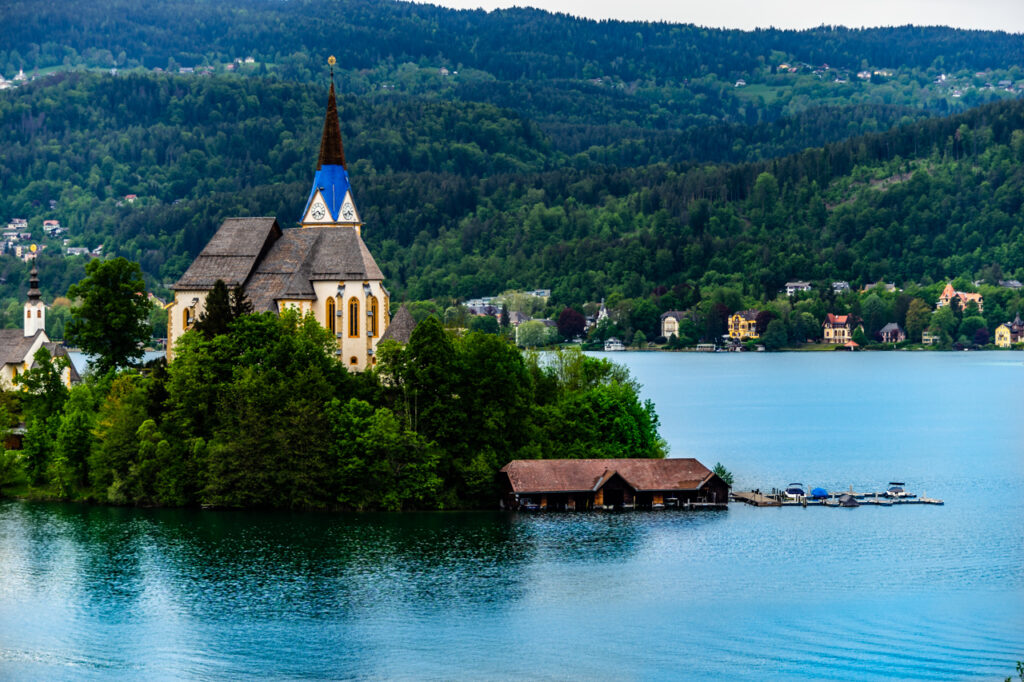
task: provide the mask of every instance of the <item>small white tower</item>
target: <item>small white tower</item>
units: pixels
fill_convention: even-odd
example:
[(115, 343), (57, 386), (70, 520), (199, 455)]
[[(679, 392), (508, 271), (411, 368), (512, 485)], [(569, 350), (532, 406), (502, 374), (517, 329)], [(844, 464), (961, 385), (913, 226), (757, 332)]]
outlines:
[(38, 270), (34, 265), (30, 273), (30, 287), (28, 293), (28, 299), (25, 305), (24, 337), (34, 337), (38, 331), (45, 329), (45, 306), (40, 297), (41, 293), (39, 289)]

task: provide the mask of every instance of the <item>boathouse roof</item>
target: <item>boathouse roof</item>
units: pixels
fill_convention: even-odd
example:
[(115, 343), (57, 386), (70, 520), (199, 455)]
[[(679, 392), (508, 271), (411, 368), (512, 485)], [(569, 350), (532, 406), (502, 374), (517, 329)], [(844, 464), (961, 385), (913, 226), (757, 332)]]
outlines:
[(616, 459), (562, 459), (512, 460), (499, 471), (507, 475), (512, 489), (516, 493), (565, 492), (581, 492), (596, 491), (616, 473), (636, 491), (697, 490), (716, 475), (697, 460), (692, 458), (649, 459), (631, 458)]

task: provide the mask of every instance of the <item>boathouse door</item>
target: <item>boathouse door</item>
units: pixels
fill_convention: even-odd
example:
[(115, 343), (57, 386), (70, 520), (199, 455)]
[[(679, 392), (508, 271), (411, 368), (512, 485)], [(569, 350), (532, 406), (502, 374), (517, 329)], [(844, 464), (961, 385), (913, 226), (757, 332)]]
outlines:
[(622, 507), (628, 500), (631, 504), (634, 492), (632, 488), (619, 474), (615, 473), (605, 483), (602, 487), (604, 505), (611, 507)]

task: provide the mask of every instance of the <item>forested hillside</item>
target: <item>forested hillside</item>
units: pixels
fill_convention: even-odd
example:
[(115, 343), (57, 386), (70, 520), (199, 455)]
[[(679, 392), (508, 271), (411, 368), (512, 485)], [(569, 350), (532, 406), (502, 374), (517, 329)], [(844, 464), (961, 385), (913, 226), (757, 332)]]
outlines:
[[(679, 25), (587, 21), (530, 10), (463, 12), (403, 3), (274, 3), (249, 0), (238, 3), (163, 2), (150, 5), (19, 2), (5, 4), (0, 69), (8, 79), (23, 68), (32, 80), (0, 93), (0, 218), (26, 217), (35, 240), (48, 247), (39, 258), (44, 296), (52, 300), (81, 276), (85, 256), (66, 257), (61, 240), (43, 238), (42, 220), (56, 219), (69, 228), (68, 243), (138, 260), (156, 292), (166, 292), (225, 216), (276, 215), (286, 227), (296, 221), (311, 180), (326, 94), (325, 54), (337, 54), (342, 130), (357, 202), (367, 223), (364, 235), (398, 298), (471, 297), (520, 286), (553, 288), (552, 309), (616, 294), (630, 299), (725, 286), (768, 300), (788, 278), (934, 282), (946, 277), (982, 278), (996, 272), (1023, 277), (1024, 107), (1018, 97), (1022, 36), (935, 28), (738, 32)], [(6, 325), (16, 324), (28, 268), (12, 256), (0, 256), (0, 312)]]

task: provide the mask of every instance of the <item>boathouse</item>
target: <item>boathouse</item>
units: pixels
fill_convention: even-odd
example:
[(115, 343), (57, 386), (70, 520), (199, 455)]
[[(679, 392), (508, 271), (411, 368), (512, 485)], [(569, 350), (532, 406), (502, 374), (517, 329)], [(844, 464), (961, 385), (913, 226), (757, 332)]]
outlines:
[(498, 472), (498, 483), (502, 490), (502, 506), (507, 509), (574, 510), (605, 509), (656, 509), (671, 507), (726, 508), (729, 486), (717, 475), (694, 458), (671, 458), (667, 459), (565, 459), (513, 460)]

